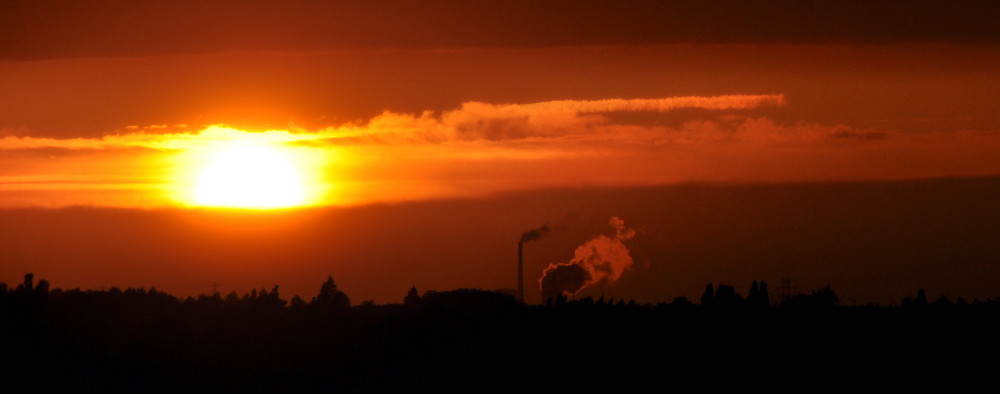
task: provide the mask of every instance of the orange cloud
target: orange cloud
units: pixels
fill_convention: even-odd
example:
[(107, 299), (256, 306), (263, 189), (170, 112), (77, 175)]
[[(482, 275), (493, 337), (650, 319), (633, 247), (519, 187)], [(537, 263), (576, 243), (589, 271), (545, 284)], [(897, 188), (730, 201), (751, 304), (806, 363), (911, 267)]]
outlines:
[[(819, 180), (893, 179), (938, 176), (1000, 174), (1000, 136), (995, 133), (917, 133), (805, 122), (783, 123), (753, 112), (758, 108), (785, 105), (783, 95), (733, 95), (650, 99), (565, 100), (525, 104), (492, 104), (471, 101), (444, 113), (399, 114), (386, 111), (364, 123), (349, 123), (315, 130), (245, 132), (215, 125), (194, 133), (185, 125), (169, 127), (130, 127), (123, 133), (95, 138), (59, 139), (9, 136), (0, 138), (0, 205), (112, 205), (143, 206), (177, 205), (176, 188), (188, 181), (178, 180), (176, 174), (197, 171), (199, 161), (190, 152), (239, 140), (282, 145), (303, 154), (324, 158), (318, 181), (327, 185), (317, 203), (334, 205), (478, 195), (528, 188), (646, 185), (679, 182), (762, 182)], [(673, 125), (612, 120), (608, 113), (625, 111), (660, 112), (681, 108), (696, 108), (710, 110)], [(128, 190), (130, 198), (120, 198)]]
[(749, 95), (697, 96), (675, 97), (651, 99), (613, 99), (591, 100), (559, 100), (527, 104), (492, 105), (483, 103), (467, 103), (462, 107), (481, 106), (490, 107), (501, 113), (521, 113), (532, 114), (542, 112), (551, 112), (592, 113), (626, 111), (644, 111), (663, 112), (683, 108), (695, 108), (719, 110), (726, 109), (746, 109), (769, 105), (779, 106), (784, 105), (784, 95)]

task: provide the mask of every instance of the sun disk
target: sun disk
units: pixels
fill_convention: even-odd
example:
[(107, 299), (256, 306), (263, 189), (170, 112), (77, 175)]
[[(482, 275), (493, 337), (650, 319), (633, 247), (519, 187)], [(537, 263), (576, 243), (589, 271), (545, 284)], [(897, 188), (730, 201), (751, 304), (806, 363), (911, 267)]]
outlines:
[(297, 206), (303, 204), (304, 200), (302, 181), (288, 158), (277, 149), (267, 146), (248, 145), (229, 148), (215, 154), (208, 165), (199, 175), (195, 190), (195, 200), (197, 205), (206, 206), (244, 208), (277, 208)]

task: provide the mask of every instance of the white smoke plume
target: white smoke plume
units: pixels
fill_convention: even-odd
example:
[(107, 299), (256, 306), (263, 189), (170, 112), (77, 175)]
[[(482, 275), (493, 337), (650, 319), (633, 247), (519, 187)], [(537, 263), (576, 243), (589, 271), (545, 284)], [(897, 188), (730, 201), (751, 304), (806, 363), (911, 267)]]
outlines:
[(574, 258), (568, 262), (550, 264), (544, 271), (539, 281), (543, 300), (550, 300), (560, 296), (573, 297), (589, 286), (604, 284), (611, 284), (619, 280), (623, 273), (631, 268), (634, 262), (624, 242), (634, 237), (636, 233), (634, 229), (627, 228), (623, 220), (617, 217), (612, 217), (608, 224), (616, 231), (613, 237), (601, 235), (586, 242), (575, 250)]

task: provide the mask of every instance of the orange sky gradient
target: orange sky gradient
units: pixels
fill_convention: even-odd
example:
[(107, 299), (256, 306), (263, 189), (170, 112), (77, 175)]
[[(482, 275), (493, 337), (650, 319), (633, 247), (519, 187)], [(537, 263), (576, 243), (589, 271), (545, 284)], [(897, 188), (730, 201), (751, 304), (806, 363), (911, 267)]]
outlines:
[[(859, 300), (887, 300), (946, 271), (944, 257), (957, 246), (945, 243), (928, 256), (926, 276), (902, 280), (890, 292), (873, 291), (872, 270), (794, 267), (809, 255), (808, 248), (785, 253), (776, 241), (766, 253), (729, 253), (729, 261), (753, 255), (742, 269), (705, 250), (748, 241), (735, 235), (694, 237), (675, 233), (668, 216), (682, 227), (722, 229), (754, 220), (723, 215), (704, 225), (662, 203), (695, 204), (674, 194), (692, 185), (708, 186), (721, 205), (757, 210), (769, 203), (710, 188), (774, 186), (774, 199), (792, 199), (774, 214), (781, 226), (759, 230), (780, 236), (803, 230), (789, 218), (797, 214), (834, 220), (819, 211), (866, 199), (843, 190), (879, 194), (871, 184), (900, 185), (923, 182), (946, 188), (950, 178), (993, 179), (1000, 174), (1000, 40), (994, 24), (1000, 7), (973, 2), (912, 1), (903, 18), (897, 5), (865, 2), (759, 2), (625, 1), (453, 3), (389, 1), (379, 7), (348, 2), (250, 1), (239, 7), (198, 2), (87, 5), (54, 0), (9, 4), (0, 10), (0, 230), (0, 280), (11, 283), (28, 270), (51, 279), (56, 286), (155, 285), (184, 295), (197, 293), (232, 270), (245, 270), (223, 285), (239, 292), (285, 282), (290, 293), (308, 296), (330, 272), (361, 299), (391, 302), (407, 288), (511, 288), (510, 244), (521, 232), (558, 218), (576, 217), (557, 241), (539, 241), (527, 283), (533, 283), (548, 264), (569, 261), (576, 246), (607, 232), (608, 217), (620, 217), (638, 232), (631, 241), (637, 269), (657, 273), (665, 290), (649, 281), (591, 289), (653, 301), (695, 293), (709, 281), (797, 276), (809, 284), (839, 283)], [(277, 148), (302, 179), (304, 209), (285, 212), (215, 212), (196, 203), (198, 180), (220, 152), (236, 142)], [(989, 200), (991, 186), (961, 186), (971, 196), (934, 189), (937, 204), (917, 208), (945, 233), (964, 226), (954, 206)], [(953, 294), (971, 277), (997, 278), (996, 247), (984, 242), (971, 247), (975, 270), (940, 279)], [(816, 208), (797, 213), (793, 185), (849, 185), (801, 205)], [(318, 218), (367, 217), (377, 244)], [(877, 260), (878, 232), (858, 223), (871, 238), (850, 240), (859, 261)], [(828, 252), (852, 226), (825, 222), (816, 231), (831, 238), (814, 250)], [(468, 239), (452, 254), (441, 251), (446, 238), (478, 232), (491, 240)], [(114, 238), (146, 231), (152, 234), (116, 251)], [(320, 245), (319, 228), (351, 245)], [(905, 214), (875, 203), (889, 212), (886, 221), (903, 226)], [(408, 235), (422, 226), (442, 231), (413, 241)], [(860, 202), (845, 217), (876, 215)], [(927, 237), (900, 238), (897, 250)], [(238, 250), (251, 240), (267, 251)], [(995, 209), (981, 206), (982, 221), (993, 217)], [(407, 224), (392, 223), (391, 215), (408, 217)], [(974, 284), (983, 296), (996, 288)], [(609, 189), (634, 197), (609, 198)], [(527, 211), (512, 214), (523, 197)], [(130, 263), (151, 260), (147, 271)], [(466, 207), (449, 214), (448, 204)], [(475, 271), (464, 264), (482, 262)]]
[[(888, 47), (776, 46), (598, 48), (489, 51), (495, 57), (560, 59), (570, 77), (540, 84), (558, 70), (544, 67), (519, 79), (527, 98), (518, 100), (494, 86), (465, 88), (464, 81), (512, 77), (491, 72), (492, 65), (470, 64), (452, 82), (473, 96), (509, 99), (503, 102), (459, 101), (460, 94), (399, 86), (406, 97), (415, 91), (427, 94), (428, 106), (410, 114), (385, 107), (362, 119), (336, 121), (338, 114), (364, 114), (363, 109), (342, 109), (321, 99), (300, 108), (281, 110), (308, 96), (335, 95), (347, 100), (366, 86), (342, 87), (319, 66), (342, 62), (381, 63), (387, 61), (440, 62), (443, 67), (455, 67), (452, 61), (482, 50), (349, 54), (229, 55), (107, 60), (52, 60), (7, 62), (9, 84), (23, 93), (8, 96), (4, 119), (11, 119), (1, 140), (0, 204), (8, 207), (90, 205), (125, 207), (185, 206), (184, 185), (198, 170), (182, 152), (235, 136), (217, 136), (211, 123), (252, 132), (247, 138), (266, 139), (316, 156), (313, 205), (346, 205), (463, 196), (481, 196), (506, 190), (572, 186), (649, 185), (683, 182), (770, 182), (819, 180), (906, 179), (928, 177), (998, 174), (996, 113), (990, 110), (1000, 88), (1000, 58), (988, 48), (933, 45), (901, 45)], [(243, 81), (217, 80), (218, 64), (239, 63), (234, 69), (265, 67)], [(52, 117), (48, 106), (91, 111), (77, 127), (74, 115)], [(122, 118), (150, 124), (114, 124), (122, 95), (136, 98)], [(680, 96), (653, 95), (652, 84), (665, 93), (689, 93), (698, 81), (713, 95)], [(387, 75), (384, 81), (368, 81), (374, 91), (396, 88), (400, 75)], [(101, 69), (113, 91), (71, 84), (90, 83)], [(415, 110), (418, 100), (388, 93), (388, 100)], [(133, 85), (138, 75), (168, 69), (171, 73)], [(317, 85), (282, 84), (290, 76), (305, 80), (311, 71)], [(207, 86), (191, 86), (187, 96), (162, 91), (201, 81)], [(590, 74), (605, 73), (598, 83), (606, 93), (596, 96)], [(926, 53), (948, 53), (949, 62), (933, 61)], [(569, 66), (561, 58), (580, 57), (584, 66)], [(862, 68), (877, 57), (892, 65)], [(103, 133), (94, 129), (101, 121), (109, 126)], [(66, 81), (71, 69), (83, 76)], [(175, 76), (179, 69), (199, 77)], [(200, 113), (191, 118), (171, 113)], [(120, 85), (133, 92), (115, 92)], [(954, 64), (964, 58), (969, 67)]]

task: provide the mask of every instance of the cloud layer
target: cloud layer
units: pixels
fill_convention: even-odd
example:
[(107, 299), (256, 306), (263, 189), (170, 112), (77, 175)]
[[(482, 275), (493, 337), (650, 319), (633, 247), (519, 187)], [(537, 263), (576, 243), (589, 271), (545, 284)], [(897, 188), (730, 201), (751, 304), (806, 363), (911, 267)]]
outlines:
[[(453, 110), (412, 114), (385, 112), (365, 122), (354, 122), (312, 130), (246, 132), (220, 126), (202, 128), (186, 125), (129, 126), (119, 133), (98, 138), (43, 138), (15, 136), (0, 137), (0, 205), (96, 205), (155, 206), (183, 204), (176, 195), (191, 182), (181, 178), (197, 172), (210, 148), (239, 141), (284, 146), (303, 158), (312, 157), (315, 182), (327, 185), (313, 201), (321, 206), (482, 195), (517, 189), (667, 184), (681, 182), (769, 182), (819, 180), (895, 179), (1000, 173), (1000, 161), (994, 153), (1000, 145), (1000, 137), (990, 132), (908, 133), (896, 130), (852, 127), (848, 125), (778, 121), (766, 115), (770, 111), (781, 111), (787, 100), (780, 94), (630, 99), (565, 100), (520, 104), (468, 102)], [(85, 191), (106, 191), (100, 199)], [(696, 112), (675, 114), (682, 109)]]

